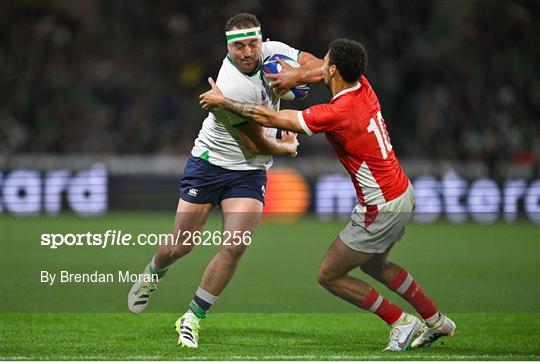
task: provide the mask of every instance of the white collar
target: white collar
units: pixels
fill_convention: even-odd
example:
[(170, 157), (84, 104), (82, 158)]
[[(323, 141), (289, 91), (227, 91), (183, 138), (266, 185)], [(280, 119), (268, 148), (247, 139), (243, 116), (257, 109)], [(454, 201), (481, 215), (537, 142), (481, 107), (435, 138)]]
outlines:
[(332, 98), (332, 100), (333, 100), (342, 95), (349, 92), (357, 90), (361, 87), (361, 84), (358, 82), (356, 82), (352, 87), (346, 88), (341, 91)]

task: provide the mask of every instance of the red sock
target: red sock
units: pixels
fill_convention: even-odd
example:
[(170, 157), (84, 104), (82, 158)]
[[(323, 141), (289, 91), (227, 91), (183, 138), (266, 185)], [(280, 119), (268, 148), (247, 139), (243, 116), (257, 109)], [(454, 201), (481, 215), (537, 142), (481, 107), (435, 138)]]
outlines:
[(371, 289), (370, 293), (368, 295), (365, 299), (359, 306), (361, 308), (372, 312), (376, 314), (388, 324), (391, 325), (397, 321), (400, 317), (404, 311), (400, 307), (392, 303), (388, 300), (379, 294), (375, 289)]
[(392, 290), (398, 294), (414, 307), (422, 317), (423, 319), (427, 319), (438, 313), (438, 309), (436, 307), (420, 286), (415, 281), (409, 273), (404, 269), (402, 269), (398, 276), (388, 284), (388, 288)]

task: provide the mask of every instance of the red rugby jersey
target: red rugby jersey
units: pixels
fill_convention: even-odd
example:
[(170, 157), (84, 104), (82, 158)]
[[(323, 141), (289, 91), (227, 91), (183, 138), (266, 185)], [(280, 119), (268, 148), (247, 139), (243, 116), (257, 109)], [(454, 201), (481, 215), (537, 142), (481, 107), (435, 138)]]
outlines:
[(324, 132), (327, 138), (334, 148), (339, 159), (351, 176), (359, 201), (366, 205), (377, 205), (394, 199), (404, 193), (408, 186), (409, 182), (398, 161), (392, 148), (377, 96), (364, 76), (352, 87), (346, 89), (335, 95), (329, 103), (316, 105), (298, 113), (299, 122), (306, 133), (310, 135)]

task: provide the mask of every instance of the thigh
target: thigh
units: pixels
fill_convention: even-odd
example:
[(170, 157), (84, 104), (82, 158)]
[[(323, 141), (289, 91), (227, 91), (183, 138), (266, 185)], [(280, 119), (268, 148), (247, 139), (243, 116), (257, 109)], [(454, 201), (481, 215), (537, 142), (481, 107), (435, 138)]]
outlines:
[(174, 236), (176, 236), (184, 231), (192, 232), (201, 230), (214, 207), (212, 203), (201, 204), (191, 203), (180, 198), (177, 207), (174, 228)]
[(347, 246), (339, 236), (334, 241), (327, 251), (325, 256), (319, 268), (321, 272), (329, 276), (334, 276), (336, 277), (346, 275), (352, 270), (368, 262), (375, 254), (362, 252), (360, 251), (354, 250)]
[(233, 231), (237, 230), (240, 231), (254, 231), (261, 217), (263, 208), (263, 203), (259, 200), (251, 198), (229, 198), (221, 201), (221, 207), (223, 215), (223, 230)]
[[(257, 199), (247, 198), (228, 198), (221, 201), (221, 206), (223, 217), (223, 232), (231, 233), (231, 235), (235, 235), (241, 238), (241, 242), (231, 243), (222, 246), (223, 249), (233, 249), (244, 250), (251, 242), (251, 238), (261, 218), (263, 207), (263, 203)], [(233, 236), (233, 241), (236, 241)]]

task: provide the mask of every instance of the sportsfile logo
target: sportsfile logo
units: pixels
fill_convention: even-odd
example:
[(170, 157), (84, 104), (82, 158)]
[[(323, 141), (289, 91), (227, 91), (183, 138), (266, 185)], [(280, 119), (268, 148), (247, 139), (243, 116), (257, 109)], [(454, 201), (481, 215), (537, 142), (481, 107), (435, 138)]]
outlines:
[(197, 197), (198, 193), (198, 189), (192, 188), (188, 190), (188, 194), (193, 197)]
[(103, 232), (94, 233), (90, 232), (72, 233), (42, 233), (40, 241), (40, 245), (51, 249), (58, 249), (61, 247), (97, 247), (103, 249), (110, 247), (147, 246), (170, 245), (197, 246), (211, 246), (250, 245), (252, 240), (251, 230), (243, 231), (239, 230), (231, 231), (227, 230), (223, 231), (219, 230), (213, 231), (209, 230), (199, 231), (183, 230), (179, 229), (176, 234), (168, 233), (146, 233), (134, 234), (120, 230), (107, 230)]

